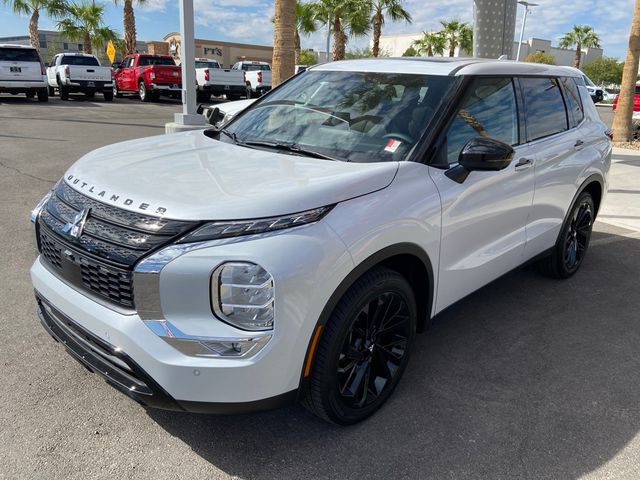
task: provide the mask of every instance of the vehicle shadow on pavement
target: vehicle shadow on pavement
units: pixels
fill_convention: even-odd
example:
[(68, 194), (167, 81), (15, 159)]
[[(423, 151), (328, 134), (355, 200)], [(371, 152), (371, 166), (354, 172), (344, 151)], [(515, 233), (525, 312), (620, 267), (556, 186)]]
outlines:
[[(640, 422), (640, 336), (638, 278), (640, 267), (640, 234), (598, 223), (585, 264), (577, 275), (566, 281), (546, 279), (530, 267), (511, 273), (475, 293), (438, 315), (428, 333), (418, 336), (408, 370), (390, 402), (377, 414), (360, 425), (342, 428), (322, 423), (300, 407), (244, 416), (208, 416), (147, 410), (147, 414), (168, 432), (184, 441), (201, 457), (232, 476), (262, 479), (291, 478), (474, 478), (485, 479), (508, 478), (577, 478), (604, 466), (638, 433)], [(607, 477), (622, 478), (609, 470)]]

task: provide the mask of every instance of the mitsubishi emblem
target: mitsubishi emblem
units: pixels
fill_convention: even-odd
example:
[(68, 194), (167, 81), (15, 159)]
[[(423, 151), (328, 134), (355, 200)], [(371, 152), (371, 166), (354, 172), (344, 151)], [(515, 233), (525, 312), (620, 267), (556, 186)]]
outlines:
[(63, 232), (68, 234), (72, 237), (77, 239), (81, 236), (86, 222), (91, 209), (89, 208), (83, 208), (79, 213), (75, 215), (72, 221), (66, 224), (63, 228)]

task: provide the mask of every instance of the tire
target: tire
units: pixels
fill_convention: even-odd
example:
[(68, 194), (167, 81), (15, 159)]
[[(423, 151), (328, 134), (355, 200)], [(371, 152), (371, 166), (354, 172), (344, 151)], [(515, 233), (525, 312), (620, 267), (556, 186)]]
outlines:
[(46, 88), (42, 88), (37, 91), (37, 97), (39, 102), (48, 102), (49, 98), (49, 92), (48, 88), (44, 87)]
[(146, 86), (143, 81), (140, 81), (138, 85), (138, 93), (141, 101), (147, 103), (145, 102), (150, 102), (152, 98), (152, 95), (147, 91)]
[(114, 96), (118, 98), (122, 98), (123, 95), (118, 89), (116, 82), (114, 80), (112, 97)]
[(48, 94), (50, 97), (55, 96), (55, 88), (50, 86), (48, 88)]
[(589, 192), (582, 192), (575, 201), (568, 213), (551, 254), (539, 261), (538, 268), (544, 274), (554, 278), (565, 279), (570, 277), (578, 271), (587, 253), (595, 215), (594, 202)]
[(204, 103), (210, 101), (210, 94), (206, 92), (201, 91), (197, 91), (196, 94), (196, 99), (197, 103)]
[(325, 326), (314, 357), (311, 374), (304, 388), (302, 404), (313, 413), (324, 420), (341, 425), (347, 425), (359, 422), (376, 412), (387, 400), (397, 385), (407, 365), (417, 326), (417, 309), (413, 290), (405, 278), (395, 271), (381, 267), (376, 267), (366, 273), (352, 285), (339, 302)]
[(59, 83), (59, 87), (60, 99), (65, 101), (69, 99), (69, 89), (66, 87), (60, 84)]
[(113, 91), (109, 90), (104, 90), (103, 93), (104, 101), (109, 102), (113, 101), (114, 95)]

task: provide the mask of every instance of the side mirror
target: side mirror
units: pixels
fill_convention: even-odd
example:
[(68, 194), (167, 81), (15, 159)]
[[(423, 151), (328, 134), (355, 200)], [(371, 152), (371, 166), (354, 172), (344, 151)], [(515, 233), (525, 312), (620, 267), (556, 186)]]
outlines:
[(514, 156), (515, 152), (511, 146), (495, 139), (484, 137), (477, 137), (472, 139), (465, 145), (460, 153), (458, 160), (458, 165), (446, 171), (445, 175), (451, 179), (459, 183), (463, 183), (471, 171), (497, 171), (502, 170), (510, 164)]

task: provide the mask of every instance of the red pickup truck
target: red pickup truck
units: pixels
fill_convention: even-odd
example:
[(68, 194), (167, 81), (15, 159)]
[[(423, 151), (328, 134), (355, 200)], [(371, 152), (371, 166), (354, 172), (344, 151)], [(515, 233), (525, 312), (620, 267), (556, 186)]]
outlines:
[[(636, 119), (640, 120), (640, 83), (635, 85), (634, 99), (633, 116), (634, 120)], [(613, 109), (614, 111), (617, 110), (618, 101), (619, 99), (619, 95), (614, 98)]]
[(179, 96), (182, 88), (181, 68), (176, 65), (173, 58), (168, 55), (134, 54), (130, 54), (124, 58), (120, 64), (114, 64), (113, 83), (114, 95), (120, 97), (126, 93), (137, 93), (143, 102), (155, 101), (162, 94), (168, 94), (175, 97)]

